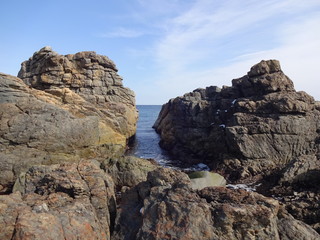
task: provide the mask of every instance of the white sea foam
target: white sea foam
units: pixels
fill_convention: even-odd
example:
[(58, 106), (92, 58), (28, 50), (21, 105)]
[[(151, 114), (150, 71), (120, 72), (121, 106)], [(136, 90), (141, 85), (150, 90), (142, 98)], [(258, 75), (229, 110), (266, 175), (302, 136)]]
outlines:
[(254, 192), (256, 191), (256, 187), (260, 186), (261, 184), (256, 185), (248, 184), (249, 185), (245, 184), (229, 184), (225, 187), (232, 189), (243, 189), (250, 192)]

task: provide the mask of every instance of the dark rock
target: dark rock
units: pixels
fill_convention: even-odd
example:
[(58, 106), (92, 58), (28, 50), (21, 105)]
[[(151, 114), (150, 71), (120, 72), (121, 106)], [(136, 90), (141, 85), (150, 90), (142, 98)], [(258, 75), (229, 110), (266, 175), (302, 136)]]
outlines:
[(313, 98), (304, 92), (296, 92), (292, 82), (281, 70), (279, 62), (275, 60), (263, 61), (252, 67), (246, 76), (232, 81), (232, 87), (224, 87), (219, 91), (211, 91), (212, 87), (204, 89), (198, 89), (193, 92), (171, 100), (164, 105), (154, 126), (157, 132), (161, 134), (161, 146), (167, 149), (182, 161), (197, 162), (202, 161), (226, 177), (229, 182), (255, 182), (260, 181), (261, 185), (256, 189), (261, 193), (279, 198), (286, 205), (286, 209), (295, 217), (319, 229), (320, 223), (320, 217), (318, 200), (320, 191), (319, 174), (320, 170), (319, 159), (319, 144), (320, 122), (319, 103), (315, 102)]
[[(314, 227), (320, 233), (320, 167), (320, 161), (313, 155), (304, 155), (290, 162), (278, 175), (278, 179), (270, 186), (271, 188), (267, 193), (276, 197), (284, 203), (288, 212), (298, 219)], [(265, 187), (267, 178), (263, 183), (262, 187)]]
[(118, 216), (116, 229), (113, 239), (228, 239), (316, 239), (320, 237), (314, 230), (302, 222), (296, 220), (282, 208), (278, 201), (271, 198), (267, 198), (257, 193), (240, 190), (232, 190), (222, 187), (213, 187), (194, 192), (190, 187), (190, 182), (184, 173), (168, 169), (159, 169), (149, 173), (147, 181), (138, 185), (123, 196), (120, 214)]
[(205, 89), (197, 89), (192, 92), (171, 100), (163, 106), (154, 127), (161, 136), (160, 145), (169, 151), (180, 160), (195, 163), (202, 161), (227, 176), (229, 180), (234, 181), (268, 174), (277, 169), (281, 169), (294, 159), (302, 155), (315, 154), (318, 150), (317, 144), (319, 124), (319, 111), (316, 103), (312, 97), (303, 92), (296, 92), (292, 82), (281, 70), (279, 62), (275, 60), (263, 61), (252, 67), (246, 76), (232, 81), (232, 87), (223, 87), (220, 92), (216, 87), (209, 87)]

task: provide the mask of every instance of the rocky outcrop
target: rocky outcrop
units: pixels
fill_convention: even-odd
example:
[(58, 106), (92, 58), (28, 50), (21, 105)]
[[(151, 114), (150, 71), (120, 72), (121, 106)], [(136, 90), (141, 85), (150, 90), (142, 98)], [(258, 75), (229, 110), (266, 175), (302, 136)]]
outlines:
[[(75, 54), (61, 55), (55, 52), (49, 47), (44, 47), (33, 55), (29, 60), (22, 63), (18, 76), (28, 85), (32, 87), (60, 97), (64, 103), (76, 103), (79, 98), (74, 99), (73, 92), (89, 103), (93, 104), (95, 109), (92, 109), (93, 112), (101, 114), (110, 127), (128, 138), (135, 134), (136, 129), (137, 111), (135, 107), (135, 96), (133, 91), (127, 88), (123, 87), (122, 79), (117, 73), (117, 69), (115, 65), (110, 59), (105, 56), (99, 55), (94, 52), (80, 52)], [(89, 109), (85, 109), (80, 113), (84, 114)]]
[(103, 172), (99, 167), (99, 163), (94, 161), (80, 161), (82, 162), (47, 166), (37, 166), (30, 169), (23, 175), (21, 175), (15, 186), (15, 193), (8, 195), (4, 195), (0, 196), (0, 239), (52, 239), (56, 240), (61, 239), (109, 239), (113, 229), (116, 212), (114, 185), (111, 177)]
[(292, 82), (281, 70), (279, 62), (275, 60), (263, 61), (252, 67), (248, 74), (241, 78), (232, 80), (232, 87), (198, 89), (181, 97), (174, 98), (164, 105), (154, 126), (161, 135), (160, 145), (182, 160), (193, 162), (203, 161), (227, 178), (229, 182), (260, 183), (257, 191), (266, 195), (275, 197), (285, 204), (287, 210), (295, 217), (311, 225), (319, 231), (320, 217), (318, 199), (320, 199), (319, 178), (320, 167), (319, 162), (320, 105), (310, 96), (304, 92), (296, 92)]
[(114, 62), (91, 51), (62, 56), (45, 47), (22, 65), (18, 78), (0, 73), (0, 239), (187, 239), (319, 239), (320, 237), (307, 223), (319, 230), (319, 190), (318, 131), (318, 104), (307, 94), (294, 91), (292, 82), (283, 74), (277, 61), (264, 61), (253, 67), (245, 77), (233, 81), (233, 87), (198, 89), (165, 105), (155, 125), (163, 138), (161, 144), (175, 154), (191, 162), (203, 159), (230, 180), (256, 179), (261, 176), (260, 192), (276, 196), (280, 201), (263, 196), (257, 193), (212, 186), (224, 186), (226, 182), (221, 175), (209, 172), (199, 172), (188, 175), (179, 171), (160, 167), (150, 161), (123, 155), (127, 141), (135, 132), (137, 116), (133, 92), (123, 87)]
[(134, 100), (134, 95), (132, 91), (122, 86), (121, 79), (117, 74), (115, 65), (108, 58), (98, 55), (93, 52), (83, 52), (72, 55), (63, 56), (53, 52), (50, 48), (46, 47), (37, 52), (27, 61), (23, 63), (19, 74), (19, 78), (0, 73), (0, 168), (1, 172), (0, 179), (0, 192), (9, 192), (16, 178), (22, 171), (26, 171), (29, 167), (38, 164), (52, 164), (62, 162), (78, 161), (83, 158), (88, 159), (101, 157), (106, 158), (122, 155), (125, 150), (127, 139), (135, 134), (137, 115)]
[(189, 177), (182, 172), (161, 168), (149, 173), (147, 181), (141, 183), (129, 191), (123, 196), (120, 214), (118, 214), (116, 228), (112, 239), (223, 239), (318, 239), (320, 236), (309, 226), (295, 219), (283, 209), (277, 200), (265, 197), (257, 193), (240, 190), (232, 190), (222, 187), (215, 187), (207, 188), (197, 191), (191, 189)]
[(281, 169), (295, 159), (303, 155), (315, 156), (318, 152), (318, 143), (320, 128), (319, 104), (310, 96), (304, 92), (296, 92), (292, 82), (281, 70), (279, 62), (275, 60), (263, 61), (252, 67), (248, 74), (241, 78), (232, 80), (232, 87), (208, 87), (204, 89), (197, 89), (192, 92), (171, 100), (163, 106), (154, 127), (161, 136), (160, 145), (181, 160), (185, 161), (196, 162), (202, 161), (219, 171), (231, 181), (250, 178), (268, 174), (272, 171)]

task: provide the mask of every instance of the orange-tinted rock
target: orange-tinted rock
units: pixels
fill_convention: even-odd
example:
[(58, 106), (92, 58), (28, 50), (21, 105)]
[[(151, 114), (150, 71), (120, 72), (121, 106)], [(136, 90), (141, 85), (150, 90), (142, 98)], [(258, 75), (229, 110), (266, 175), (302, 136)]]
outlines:
[[(30, 60), (23, 63), (19, 74), (23, 79), (0, 73), (0, 169), (2, 173), (0, 177), (0, 192), (9, 192), (20, 171), (25, 171), (31, 166), (38, 164), (52, 164), (62, 162), (78, 161), (80, 159), (105, 158), (123, 155), (128, 138), (135, 134), (137, 117), (134, 99), (134, 92), (122, 86), (121, 78), (117, 75), (115, 65), (106, 57), (90, 52), (86, 52), (65, 56), (59, 55), (48, 48), (44, 48), (34, 54)], [(70, 81), (64, 80), (57, 71), (66, 71), (71, 77)], [(86, 85), (91, 78), (100, 83), (96, 85)], [(82, 64), (86, 59), (90, 59), (90, 65)], [(92, 77), (88, 72), (95, 73)], [(99, 75), (96, 71), (105, 73)]]
[(15, 186), (16, 193), (0, 196), (0, 238), (5, 239), (49, 239), (53, 240), (64, 239), (110, 239), (110, 235), (113, 228), (116, 212), (114, 185), (110, 176), (104, 173), (99, 167), (98, 162), (93, 161), (82, 161), (79, 163), (74, 163), (46, 166), (39, 166), (30, 168), (25, 175), (21, 176)]

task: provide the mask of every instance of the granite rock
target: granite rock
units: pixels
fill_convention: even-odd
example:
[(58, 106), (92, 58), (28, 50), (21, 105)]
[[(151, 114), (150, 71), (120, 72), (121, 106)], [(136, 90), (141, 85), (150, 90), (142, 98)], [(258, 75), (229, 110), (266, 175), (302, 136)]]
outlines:
[(117, 190), (121, 190), (123, 188), (130, 188), (146, 180), (148, 172), (152, 171), (159, 167), (156, 163), (153, 162), (146, 159), (139, 158), (132, 156), (123, 156), (123, 157), (104, 159), (101, 164), (101, 168), (105, 170), (107, 174), (108, 174), (112, 177), (115, 184)]
[(180, 160), (192, 162), (204, 162), (227, 178), (228, 182), (239, 182), (259, 185), (257, 191), (268, 196), (272, 196), (282, 201), (288, 211), (295, 217), (309, 224), (319, 231), (319, 206), (318, 202), (319, 194), (319, 177), (320, 167), (319, 162), (320, 104), (305, 92), (296, 92), (293, 83), (281, 70), (279, 62), (275, 60), (261, 61), (261, 62), (252, 67), (248, 74), (241, 78), (232, 80), (232, 86), (220, 88), (216, 87), (208, 87), (204, 89), (197, 89), (192, 92), (171, 100), (163, 106), (154, 127), (161, 136), (160, 145), (168, 150)]
[[(66, 103), (71, 103), (76, 102), (73, 92), (75, 93), (86, 101), (94, 105), (93, 111), (101, 114), (109, 124), (113, 128), (128, 138), (135, 134), (136, 129), (137, 111), (135, 107), (135, 95), (133, 91), (123, 86), (122, 79), (117, 73), (118, 70), (112, 60), (105, 56), (99, 55), (92, 51), (80, 52), (75, 54), (61, 55), (55, 52), (49, 47), (44, 47), (33, 55), (30, 59), (22, 63), (18, 76), (28, 85), (32, 87), (52, 94), (58, 96)], [(68, 89), (69, 95), (65, 93), (65, 89)]]
[[(121, 78), (117, 75), (115, 65), (106, 57), (90, 52), (84, 52), (73, 55), (61, 56), (54, 52), (49, 48), (43, 48), (27, 61), (23, 63), (19, 74), (20, 78), (0, 73), (0, 169), (2, 173), (0, 177), (0, 192), (10, 192), (14, 181), (21, 172), (25, 171), (31, 166), (39, 164), (51, 164), (63, 162), (77, 161), (81, 159), (96, 159), (120, 156), (124, 153), (128, 139), (135, 134), (137, 117), (137, 112), (134, 101), (134, 95), (132, 91), (122, 86)], [(95, 74), (94, 81), (98, 84), (87, 85), (86, 81), (90, 79), (89, 71)], [(62, 77), (61, 72), (71, 74), (72, 78), (67, 81)], [(90, 58), (91, 64), (83, 64), (86, 60)], [(94, 71), (102, 71), (100, 75)]]
[(231, 190), (224, 187), (211, 187), (196, 191), (190, 187), (190, 181), (185, 173), (168, 169), (158, 169), (149, 173), (147, 181), (141, 183), (134, 188), (126, 192), (122, 200), (121, 209), (118, 215), (113, 239), (226, 239), (318, 239), (319, 235), (308, 225), (295, 219), (274, 199), (265, 197), (257, 193), (240, 190)]
[(212, 169), (216, 169), (231, 181), (243, 180), (262, 175), (266, 175), (275, 170), (283, 168), (294, 159), (302, 155), (308, 155), (317, 154), (320, 125), (319, 104), (310, 96), (304, 92), (295, 92), (292, 81), (282, 72), (279, 62), (275, 60), (263, 61), (252, 67), (248, 74), (241, 78), (232, 80), (232, 87), (208, 87), (204, 89), (197, 89), (192, 92), (171, 100), (163, 106), (154, 127), (161, 136), (160, 145), (171, 152), (174, 156), (183, 161), (188, 161), (193, 163), (202, 162), (207, 163)]
[(112, 179), (99, 168), (99, 163), (94, 161), (80, 161), (82, 162), (47, 166), (36, 166), (31, 168), (17, 180), (13, 194), (0, 196), (0, 226), (2, 230), (0, 234), (0, 239), (49, 239), (53, 240), (64, 239), (109, 239), (113, 229), (116, 212), (114, 185)]

